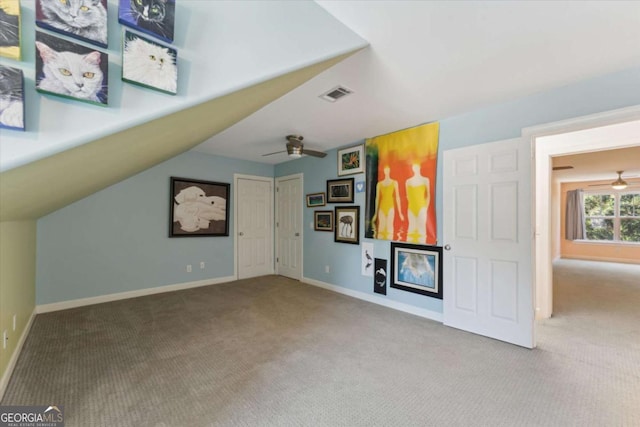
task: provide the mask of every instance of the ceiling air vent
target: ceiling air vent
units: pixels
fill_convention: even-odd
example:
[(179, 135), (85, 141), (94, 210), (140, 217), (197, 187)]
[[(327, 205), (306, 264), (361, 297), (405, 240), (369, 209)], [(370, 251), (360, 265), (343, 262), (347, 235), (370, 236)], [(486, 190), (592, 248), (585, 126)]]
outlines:
[(334, 102), (348, 95), (353, 93), (353, 91), (343, 86), (338, 86), (321, 95), (320, 94), (320, 98), (330, 102)]

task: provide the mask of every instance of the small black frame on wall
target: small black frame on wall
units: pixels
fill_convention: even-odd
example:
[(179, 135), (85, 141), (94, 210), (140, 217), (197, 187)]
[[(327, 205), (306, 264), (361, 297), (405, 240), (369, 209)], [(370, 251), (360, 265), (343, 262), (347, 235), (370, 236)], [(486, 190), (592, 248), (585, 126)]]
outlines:
[(171, 177), (170, 184), (170, 208), (169, 237), (206, 236), (229, 236), (229, 216), (230, 184), (184, 178)]

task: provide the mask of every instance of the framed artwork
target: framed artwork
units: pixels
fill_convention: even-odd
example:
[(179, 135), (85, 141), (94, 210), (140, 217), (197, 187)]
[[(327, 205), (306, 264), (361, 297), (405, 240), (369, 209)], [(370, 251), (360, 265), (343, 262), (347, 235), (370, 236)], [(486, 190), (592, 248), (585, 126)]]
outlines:
[(391, 242), (391, 270), (392, 274), (390, 286), (396, 288), (433, 297), (433, 298), (442, 299), (442, 248), (435, 246), (427, 246), (401, 243)]
[(16, 68), (0, 65), (0, 128), (4, 128), (25, 131), (24, 116), (24, 79), (22, 70)]
[(330, 203), (353, 203), (354, 199), (354, 178), (346, 178), (345, 179), (327, 180), (327, 201)]
[(124, 25), (168, 43), (172, 43), (174, 39), (175, 11), (175, 0), (119, 0), (118, 21)]
[(98, 105), (106, 106), (108, 102), (108, 54), (41, 32), (36, 30), (36, 91)]
[(315, 193), (311, 194), (307, 194), (306, 197), (306, 206), (308, 207), (312, 207), (325, 206), (326, 204), (325, 197), (325, 193)]
[(364, 276), (372, 277), (374, 269), (373, 260), (374, 247), (373, 243), (369, 242), (363, 242), (361, 246), (361, 274)]
[(367, 139), (365, 144), (366, 164), (366, 196), (364, 230), (365, 237), (370, 238), (433, 245), (437, 244), (437, 228), (435, 202), (436, 173), (439, 133), (439, 123), (435, 122)]
[(178, 76), (177, 57), (177, 51), (173, 48), (162, 45), (129, 31), (125, 31), (123, 55), (122, 80), (130, 83), (149, 88), (173, 95), (177, 94), (177, 80)]
[(374, 263), (374, 292), (385, 295), (387, 294), (387, 260), (383, 259), (375, 258)]
[(328, 232), (334, 231), (334, 211), (314, 211), (314, 230), (317, 231), (330, 231)]
[(0, 56), (6, 57), (15, 60), (21, 60), (20, 28), (21, 26), (20, 0), (0, 0)]
[(338, 164), (338, 174), (339, 176), (363, 173), (364, 171), (364, 145), (360, 143), (360, 145), (338, 150), (337, 156)]
[(335, 207), (335, 216), (334, 241), (344, 243), (359, 244), (359, 206), (348, 206), (346, 207)]
[(197, 180), (185, 178), (171, 177), (170, 186), (170, 228), (169, 237), (202, 236), (229, 236), (229, 216), (230, 184)]
[(107, 0), (86, 0), (82, 1), (68, 0), (36, 0), (36, 25), (43, 28), (89, 43), (105, 48), (108, 47), (107, 31), (108, 25)]

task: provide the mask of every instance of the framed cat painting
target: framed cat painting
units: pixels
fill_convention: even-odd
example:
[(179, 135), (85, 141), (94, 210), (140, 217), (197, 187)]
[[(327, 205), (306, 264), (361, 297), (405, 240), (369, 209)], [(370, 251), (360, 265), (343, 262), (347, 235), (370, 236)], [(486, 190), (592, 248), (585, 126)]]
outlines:
[(0, 128), (4, 128), (16, 130), (25, 130), (24, 119), (24, 79), (22, 70), (16, 68), (0, 65)]
[(177, 51), (172, 48), (161, 45), (136, 34), (126, 31), (124, 39), (122, 78), (123, 81), (150, 88), (166, 93), (174, 95), (177, 93)]
[(21, 22), (20, 9), (20, 4), (19, 0), (0, 0), (0, 55), (15, 60), (21, 60), (20, 43), (20, 26)]
[(168, 43), (172, 43), (174, 39), (175, 7), (175, 0), (119, 0), (119, 6), (118, 19), (120, 23), (124, 25), (159, 39)]
[(40, 27), (96, 45), (104, 48), (108, 47), (107, 33), (108, 35), (107, 0), (36, 0), (36, 24)]
[(106, 106), (108, 102), (108, 54), (50, 35), (36, 30), (36, 88), (38, 92), (51, 94), (98, 105)]

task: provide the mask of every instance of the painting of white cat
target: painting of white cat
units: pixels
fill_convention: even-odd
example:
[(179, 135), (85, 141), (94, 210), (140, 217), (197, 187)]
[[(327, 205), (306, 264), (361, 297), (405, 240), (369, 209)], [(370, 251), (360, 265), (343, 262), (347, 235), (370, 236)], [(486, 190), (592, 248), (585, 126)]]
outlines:
[(36, 36), (36, 88), (39, 92), (52, 94), (104, 106), (108, 104), (108, 55), (104, 53), (37, 31)]
[(22, 70), (16, 68), (0, 65), (0, 128), (5, 128), (17, 130), (25, 130), (24, 119), (24, 79)]
[(54, 31), (74, 38), (106, 48), (108, 44), (107, 35), (107, 0), (36, 0), (36, 23), (39, 27)]
[(177, 92), (177, 78), (178, 74), (177, 59), (177, 53), (175, 49), (158, 44), (126, 30), (123, 54), (123, 73), (122, 80), (131, 83), (155, 89), (162, 92), (175, 95)]

